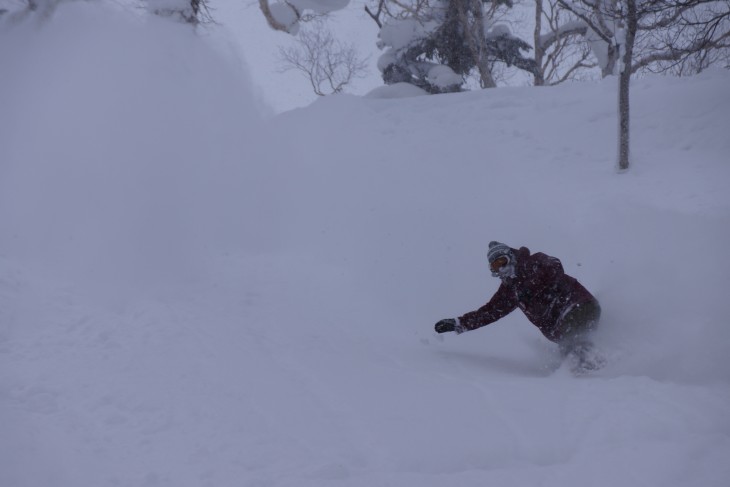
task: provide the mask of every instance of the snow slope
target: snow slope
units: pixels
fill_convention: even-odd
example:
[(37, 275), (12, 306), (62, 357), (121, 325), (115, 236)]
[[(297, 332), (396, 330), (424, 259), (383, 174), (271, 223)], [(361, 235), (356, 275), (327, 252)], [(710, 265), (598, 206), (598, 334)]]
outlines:
[[(730, 285), (730, 207), (729, 72), (710, 72), (693, 79), (647, 78), (633, 83), (633, 163), (628, 174), (615, 172), (615, 82), (550, 88), (513, 88), (400, 100), (338, 95), (267, 120), (259, 115), (244, 68), (212, 50), (180, 26), (153, 19), (138, 21), (93, 5), (64, 5), (44, 28), (23, 26), (0, 33), (0, 182), (0, 485), (4, 487), (153, 486), (616, 486), (725, 486), (728, 480), (730, 375), (726, 298)], [(575, 378), (559, 367), (556, 351), (518, 312), (488, 327), (459, 336), (434, 336), (432, 323), (480, 307), (498, 287), (485, 266), (486, 244), (492, 238), (554, 255), (601, 300), (605, 315), (598, 341), (611, 363), (593, 377)]]

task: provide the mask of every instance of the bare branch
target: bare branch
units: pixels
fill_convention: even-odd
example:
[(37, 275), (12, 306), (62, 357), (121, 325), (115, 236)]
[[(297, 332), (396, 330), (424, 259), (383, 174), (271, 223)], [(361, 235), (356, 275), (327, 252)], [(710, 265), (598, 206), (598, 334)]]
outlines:
[(381, 18), (381, 15), (383, 15), (385, 4), (385, 0), (379, 0), (377, 11), (376, 14), (372, 12), (367, 5), (363, 6), (365, 11), (374, 21), (377, 24), (378, 28), (382, 28), (383, 26)]
[(677, 48), (673, 49), (669, 46), (666, 51), (655, 52), (640, 59), (632, 65), (632, 74), (654, 63), (665, 61), (673, 62), (677, 62), (690, 55), (713, 49), (730, 48), (730, 31), (725, 33), (716, 40), (710, 41), (703, 39), (692, 45), (682, 48)]
[(356, 78), (363, 77), (367, 69), (367, 59), (361, 59), (353, 45), (338, 42), (322, 21), (317, 21), (314, 26), (299, 33), (295, 46), (279, 49), (279, 57), (281, 64), (281, 71), (297, 70), (307, 79), (315, 94), (322, 96), (329, 94), (339, 93)]

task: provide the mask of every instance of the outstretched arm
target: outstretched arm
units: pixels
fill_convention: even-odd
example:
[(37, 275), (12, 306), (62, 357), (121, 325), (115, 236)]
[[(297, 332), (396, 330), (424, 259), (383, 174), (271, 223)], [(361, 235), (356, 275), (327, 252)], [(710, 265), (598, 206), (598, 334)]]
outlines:
[(512, 288), (503, 283), (488, 303), (476, 310), (468, 313), (458, 318), (459, 324), (463, 327), (464, 331), (473, 330), (490, 324), (502, 318), (514, 310), (518, 304), (518, 299)]

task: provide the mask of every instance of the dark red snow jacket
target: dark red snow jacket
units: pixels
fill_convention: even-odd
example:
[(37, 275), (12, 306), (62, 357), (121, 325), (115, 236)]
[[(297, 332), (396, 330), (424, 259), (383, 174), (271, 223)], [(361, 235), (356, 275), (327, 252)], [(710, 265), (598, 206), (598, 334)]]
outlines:
[(489, 302), (477, 310), (459, 317), (460, 323), (468, 331), (493, 323), (519, 307), (527, 317), (549, 340), (557, 342), (561, 339), (559, 327), (560, 319), (576, 305), (591, 302), (598, 304), (594, 296), (574, 278), (564, 273), (560, 260), (542, 253), (530, 254), (529, 248), (522, 247), (518, 250), (513, 250), (516, 256), (515, 277), (504, 279), (498, 290)]

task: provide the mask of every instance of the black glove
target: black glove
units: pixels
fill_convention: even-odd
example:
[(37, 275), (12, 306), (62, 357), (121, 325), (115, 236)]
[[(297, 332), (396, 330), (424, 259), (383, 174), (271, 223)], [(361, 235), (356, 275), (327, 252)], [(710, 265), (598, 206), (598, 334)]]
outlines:
[(456, 328), (457, 323), (457, 319), (443, 319), (436, 323), (435, 330), (437, 333), (454, 332)]

